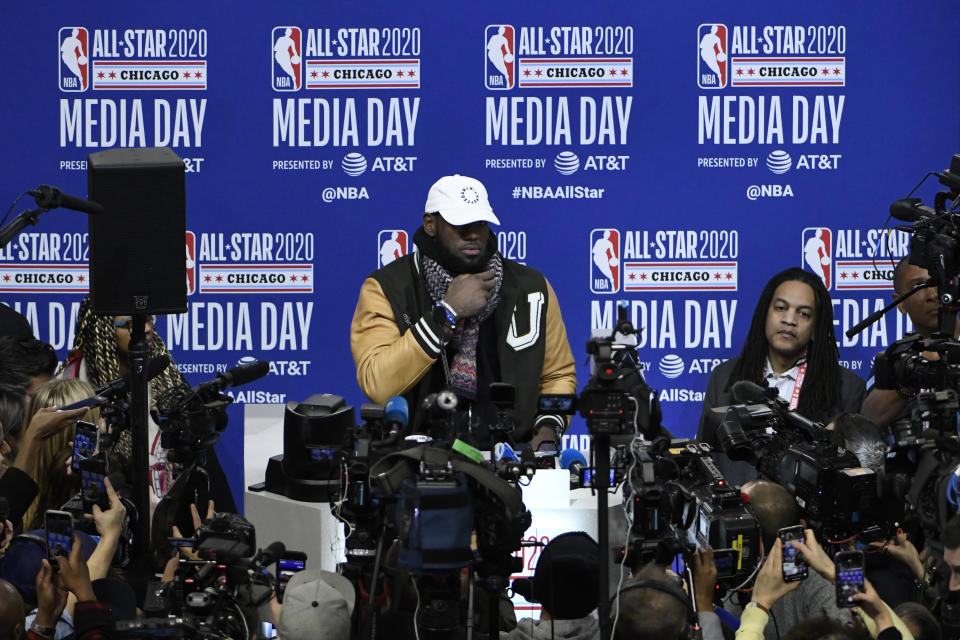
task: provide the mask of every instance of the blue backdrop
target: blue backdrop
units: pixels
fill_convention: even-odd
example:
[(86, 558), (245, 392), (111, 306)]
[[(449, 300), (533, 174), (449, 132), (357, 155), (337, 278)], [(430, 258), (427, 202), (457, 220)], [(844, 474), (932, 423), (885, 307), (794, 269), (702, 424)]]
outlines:
[[(19, 3), (7, 7), (9, 34), (0, 44), (8, 86), (2, 106), (7, 201), (43, 182), (83, 196), (87, 154), (112, 146), (170, 146), (187, 162), (189, 313), (160, 320), (158, 329), (189, 381), (199, 384), (248, 356), (271, 361), (273, 375), (238, 390), (236, 403), (298, 400), (317, 392), (333, 392), (362, 403), (349, 348), (349, 326), (360, 284), (383, 261), (410, 250), (428, 187), (438, 176), (458, 172), (482, 179), (503, 225), (498, 230), (502, 253), (544, 271), (559, 297), (582, 383), (587, 379), (584, 345), (592, 329), (612, 326), (617, 301), (626, 301), (642, 333), (641, 353), (671, 429), (684, 436), (694, 434), (703, 390), (713, 365), (739, 352), (759, 290), (772, 273), (792, 265), (817, 271), (830, 288), (843, 360), (864, 376), (874, 355), (907, 329), (896, 313), (852, 341), (840, 334), (890, 298), (890, 262), (907, 251), (906, 238), (883, 233), (889, 202), (904, 195), (928, 170), (945, 168), (958, 146), (957, 12), (951, 2), (858, 4), (817, 1), (802, 3), (519, 3), (512, 7), (422, 2), (312, 3), (201, 3), (176, 0), (158, 5)], [(0, 254), (0, 297), (27, 316), (39, 336), (66, 354), (77, 308), (86, 288), (87, 238), (84, 214), (61, 210), (46, 215)], [(239, 408), (218, 449), (239, 500), (242, 492), (242, 431)]]

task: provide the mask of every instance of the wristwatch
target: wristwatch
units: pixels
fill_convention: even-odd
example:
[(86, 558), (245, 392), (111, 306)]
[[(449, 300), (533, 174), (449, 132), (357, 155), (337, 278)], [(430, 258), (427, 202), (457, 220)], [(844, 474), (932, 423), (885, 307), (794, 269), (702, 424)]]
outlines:
[(52, 638), (55, 636), (56, 628), (52, 626), (44, 626), (35, 622), (31, 625), (30, 630), (37, 634), (47, 638)]
[(769, 609), (765, 606), (755, 601), (752, 600), (746, 604), (745, 610), (751, 608), (757, 608), (769, 615)]
[(448, 334), (452, 334), (456, 327), (458, 316), (455, 310), (445, 300), (441, 300), (435, 304), (434, 313), (434, 318), (438, 323)]

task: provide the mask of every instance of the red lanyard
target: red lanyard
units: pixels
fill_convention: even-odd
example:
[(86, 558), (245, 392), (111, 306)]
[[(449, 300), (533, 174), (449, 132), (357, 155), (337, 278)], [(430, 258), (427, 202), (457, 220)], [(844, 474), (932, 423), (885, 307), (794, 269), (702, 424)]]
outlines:
[(805, 376), (807, 365), (806, 361), (804, 359), (798, 366), (796, 378), (790, 403), (789, 404), (789, 410), (795, 410), (798, 405), (798, 401), (803, 381)]

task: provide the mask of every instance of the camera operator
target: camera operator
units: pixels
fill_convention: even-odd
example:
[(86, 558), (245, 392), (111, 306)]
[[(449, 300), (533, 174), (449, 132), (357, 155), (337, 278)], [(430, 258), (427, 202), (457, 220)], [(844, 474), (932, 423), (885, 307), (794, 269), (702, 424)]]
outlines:
[[(718, 448), (716, 434), (707, 430), (705, 417), (711, 408), (732, 403), (732, 383), (743, 380), (776, 388), (781, 398), (802, 415), (812, 420), (825, 422), (842, 411), (858, 411), (864, 396), (864, 381), (855, 374), (839, 364), (837, 345), (834, 332), (832, 304), (828, 292), (819, 278), (799, 268), (790, 268), (775, 275), (765, 286), (756, 305), (751, 324), (740, 355), (717, 366), (712, 372), (704, 401), (697, 439)], [(733, 461), (718, 451), (714, 456), (718, 466), (728, 482), (736, 486), (756, 477), (756, 469), (747, 463)]]
[[(906, 345), (898, 342), (890, 346), (883, 354), (875, 359), (867, 385), (867, 394), (861, 411), (864, 415), (883, 427), (904, 414), (908, 399), (918, 390), (901, 387), (898, 383), (893, 367), (897, 357), (905, 351)], [(930, 338), (938, 329), (938, 300), (937, 287), (926, 287), (897, 305), (899, 312), (909, 317), (919, 338)], [(929, 281), (930, 275), (927, 269), (909, 263), (909, 255), (899, 261), (894, 272), (894, 291), (891, 296), (896, 299), (914, 287)], [(933, 351), (924, 351), (921, 356), (929, 360), (939, 359), (939, 354)]]
[[(765, 626), (763, 633), (766, 640), (775, 640), (801, 621), (818, 616), (826, 616), (847, 625), (852, 622), (849, 610), (838, 608), (835, 601), (834, 587), (818, 573), (810, 572), (809, 576), (787, 592), (778, 594), (776, 604), (766, 603), (769, 624)], [(777, 532), (784, 527), (794, 526), (801, 523), (798, 507), (794, 499), (785, 488), (773, 482), (765, 480), (754, 480), (744, 485), (741, 491), (753, 509), (761, 528), (764, 549), (771, 549), (780, 544)], [(740, 613), (741, 603), (733, 601), (729, 595), (725, 608), (732, 613)], [(779, 559), (776, 565), (777, 575), (781, 572)]]
[[(576, 391), (575, 366), (555, 293), (547, 280), (537, 271), (504, 258), (497, 250), (497, 241), (488, 224), (500, 224), (488, 201), (485, 187), (474, 179), (456, 175), (441, 178), (429, 189), (422, 226), (413, 234), (418, 251), (398, 259), (374, 273), (364, 281), (351, 326), (351, 345), (360, 387), (373, 402), (383, 403), (396, 394), (408, 397), (411, 431), (417, 431), (423, 419), (421, 403), (428, 395), (448, 388), (482, 412), (490, 382), (503, 382), (515, 385), (518, 425), (533, 425), (539, 395), (546, 393), (570, 394)], [(557, 416), (539, 416), (530, 445), (535, 449), (544, 441), (559, 442), (567, 421)]]

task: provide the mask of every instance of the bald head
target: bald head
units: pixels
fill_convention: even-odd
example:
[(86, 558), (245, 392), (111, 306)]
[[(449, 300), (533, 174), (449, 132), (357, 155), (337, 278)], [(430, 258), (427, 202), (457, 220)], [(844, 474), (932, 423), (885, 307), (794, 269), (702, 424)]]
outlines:
[(748, 499), (755, 513), (761, 529), (765, 549), (771, 549), (779, 529), (799, 524), (800, 513), (796, 501), (785, 488), (778, 484), (767, 480), (753, 480), (743, 485), (741, 491)]
[(21, 596), (16, 588), (8, 582), (0, 579), (0, 638), (16, 639), (21, 637), (25, 627), (24, 603)]

